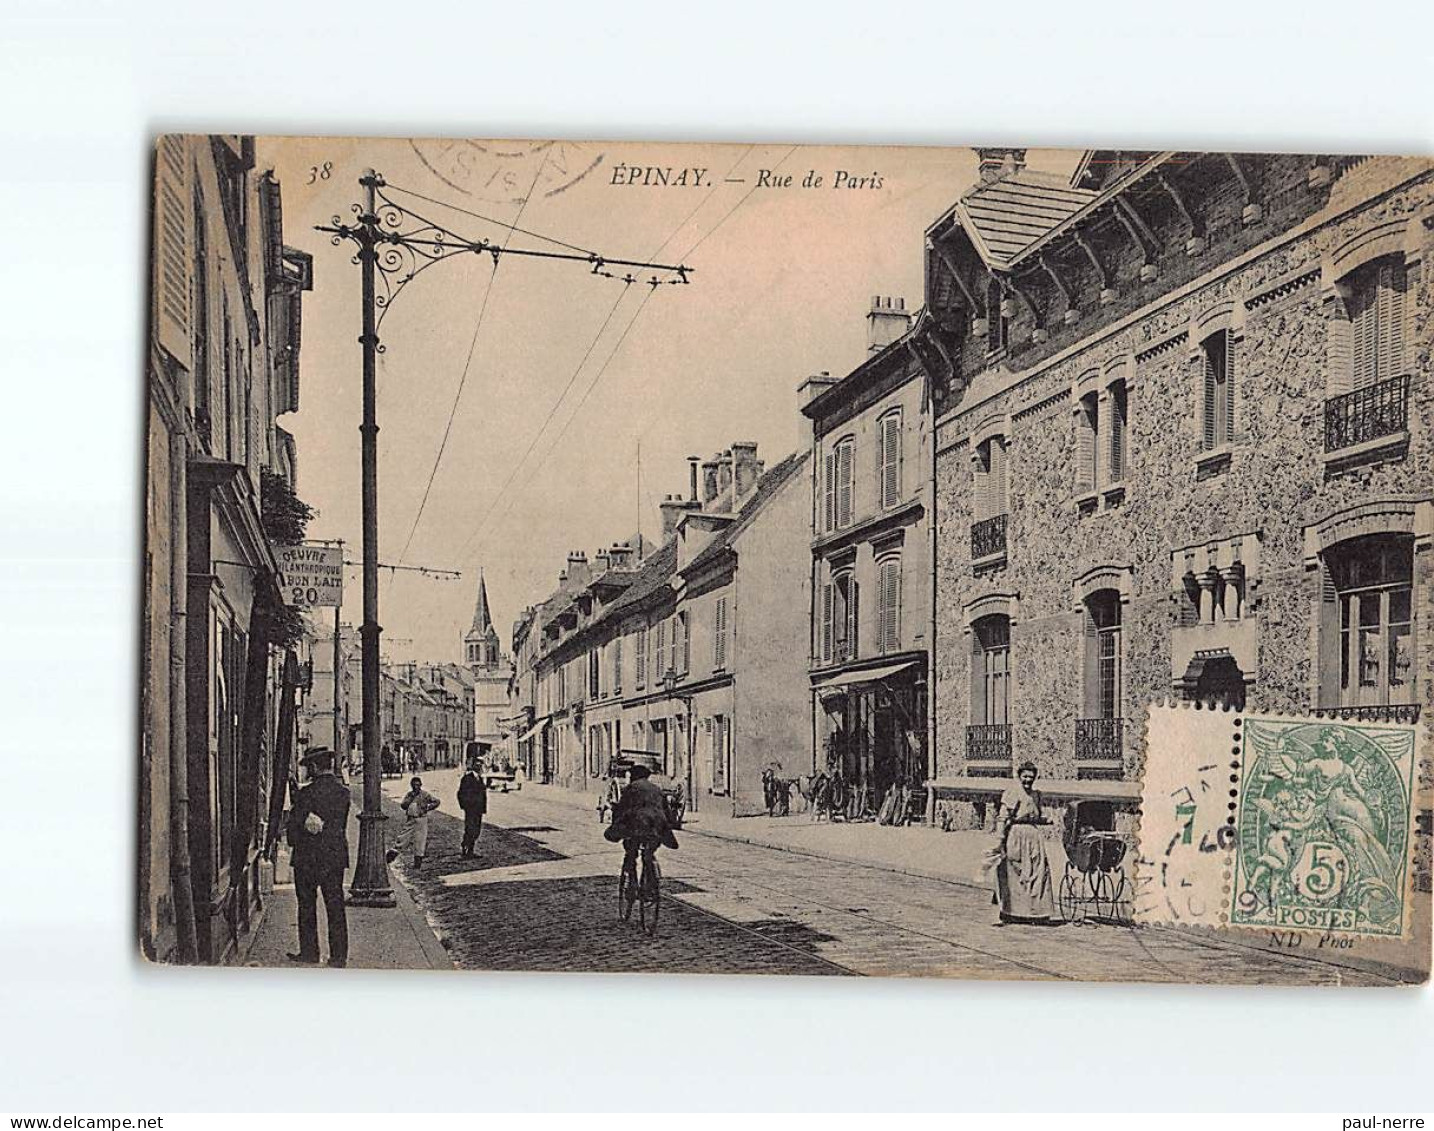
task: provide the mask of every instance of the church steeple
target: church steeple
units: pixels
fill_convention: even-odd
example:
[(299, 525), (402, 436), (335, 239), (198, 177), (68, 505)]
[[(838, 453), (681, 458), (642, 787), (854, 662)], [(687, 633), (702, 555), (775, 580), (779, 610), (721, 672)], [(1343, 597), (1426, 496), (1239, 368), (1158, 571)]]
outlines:
[(471, 668), (497, 667), (501, 662), (500, 640), (492, 621), (483, 573), (480, 568), (479, 586), (472, 625), (464, 638), (465, 661)]
[(486, 589), (486, 585), (483, 573), (480, 568), (480, 573), (477, 600), (474, 617), (470, 631), (480, 635), (486, 635), (493, 630)]

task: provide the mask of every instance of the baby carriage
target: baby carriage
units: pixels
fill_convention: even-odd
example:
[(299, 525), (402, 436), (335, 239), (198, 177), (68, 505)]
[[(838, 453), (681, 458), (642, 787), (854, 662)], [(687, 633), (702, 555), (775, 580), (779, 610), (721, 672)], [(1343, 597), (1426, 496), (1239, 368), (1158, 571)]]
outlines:
[(1063, 918), (1069, 921), (1083, 921), (1087, 918), (1126, 925), (1132, 921), (1131, 910), (1133, 890), (1123, 865), (1128, 846), (1126, 838), (1114, 830), (1114, 806), (1106, 801), (1075, 802), (1066, 809), (1063, 842), (1067, 859), (1058, 890), (1058, 905)]

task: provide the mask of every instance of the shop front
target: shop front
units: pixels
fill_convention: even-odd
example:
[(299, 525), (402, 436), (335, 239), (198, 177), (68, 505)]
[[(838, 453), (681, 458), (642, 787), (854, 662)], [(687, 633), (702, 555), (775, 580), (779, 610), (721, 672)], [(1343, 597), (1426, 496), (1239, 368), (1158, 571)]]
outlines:
[(927, 776), (925, 660), (923, 656), (830, 675), (815, 680), (812, 690), (817, 700), (817, 771), (841, 781), (845, 815), (850, 819), (878, 819), (885, 823), (905, 823), (924, 812), (924, 782)]

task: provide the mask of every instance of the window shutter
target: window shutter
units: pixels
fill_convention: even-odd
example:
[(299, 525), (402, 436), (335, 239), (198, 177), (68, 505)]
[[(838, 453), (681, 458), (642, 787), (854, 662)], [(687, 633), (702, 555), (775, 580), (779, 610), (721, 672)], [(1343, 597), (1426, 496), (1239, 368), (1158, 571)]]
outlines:
[(614, 640), (613, 673), (613, 689), (614, 693), (620, 693), (622, 688), (622, 678), (623, 656), (622, 638), (619, 634)]
[(1006, 514), (1008, 509), (1007, 496), (1007, 453), (1004, 437), (996, 437), (990, 443), (990, 455), (991, 471), (987, 503), (989, 515), (994, 516)]
[(714, 636), (714, 666), (719, 669), (725, 667), (726, 663), (727, 600), (724, 596), (716, 601)]
[(835, 528), (836, 458), (836, 453), (834, 449), (826, 452), (825, 463), (824, 520), (823, 529), (829, 532)]
[(1379, 296), (1381, 301), (1379, 364), (1378, 380), (1387, 380), (1403, 374), (1403, 346), (1405, 281), (1402, 264), (1392, 261), (1382, 266), (1380, 271)]
[(1210, 342), (1207, 342), (1202, 349), (1204, 384), (1202, 419), (1202, 447), (1206, 450), (1212, 449), (1216, 443), (1215, 414), (1215, 405), (1217, 376)]
[(682, 666), (681, 670), (685, 673), (691, 671), (691, 632), (688, 620), (685, 614), (679, 617), (682, 634)]
[(1340, 620), (1339, 597), (1327, 559), (1322, 555), (1320, 559), (1319, 578), (1318, 629), (1318, 654), (1319, 706), (1327, 707), (1340, 705), (1341, 697), (1340, 677), (1343, 641)]
[(851, 523), (853, 507), (853, 444), (848, 440), (838, 446), (838, 472), (837, 523), (839, 527), (845, 527)]
[(656, 635), (654, 648), (655, 658), (654, 682), (661, 681), (665, 675), (668, 667), (666, 652), (666, 621), (662, 620), (657, 623), (654, 629)]
[(1361, 388), (1373, 383), (1377, 378), (1378, 323), (1377, 274), (1366, 270), (1359, 273), (1354, 284), (1352, 323), (1352, 388)]
[(1236, 395), (1242, 340), (1232, 333), (1226, 334), (1225, 384), (1225, 412), (1224, 429), (1227, 442), (1233, 442), (1235, 435), (1235, 428), (1237, 416)]
[(635, 666), (635, 687), (642, 687), (646, 685), (647, 671), (647, 635), (645, 629), (639, 629), (635, 638), (634, 656)]
[(1094, 489), (1096, 485), (1094, 476), (1095, 426), (1095, 416), (1097, 408), (1093, 398), (1083, 398), (1076, 414), (1077, 446), (1076, 460), (1077, 476), (1077, 493), (1084, 494)]
[(192, 212), (188, 146), (183, 135), (164, 135), (158, 141), (155, 163), (154, 246), (154, 290), (155, 330), (159, 345), (187, 370), (192, 368), (191, 295), (193, 265), (191, 220)]
[(847, 623), (847, 638), (848, 658), (855, 659), (859, 654), (859, 586), (853, 574), (848, 584)]
[(829, 663), (832, 659), (834, 602), (834, 588), (831, 582), (823, 584), (822, 597), (823, 604), (822, 611), (822, 624), (820, 646), (820, 652), (823, 663)]
[(982, 521), (988, 517), (987, 492), (989, 474), (988, 470), (989, 452), (989, 443), (978, 448), (975, 458), (972, 463), (972, 524)]
[(1098, 636), (1093, 611), (1088, 601), (1083, 608), (1084, 655), (1083, 674), (1083, 682), (1085, 705), (1085, 717), (1090, 718), (1100, 716), (1100, 685)]
[(881, 420), (881, 452), (878, 488), (883, 509), (895, 506), (900, 499), (901, 445), (901, 417), (899, 413), (890, 413)]
[(1337, 396), (1351, 389), (1351, 377), (1353, 361), (1353, 330), (1350, 307), (1344, 298), (1337, 296), (1326, 302), (1326, 326), (1327, 396)]
[(880, 651), (887, 652), (898, 650), (900, 642), (899, 609), (900, 601), (900, 558), (890, 558), (882, 563), (880, 573)]

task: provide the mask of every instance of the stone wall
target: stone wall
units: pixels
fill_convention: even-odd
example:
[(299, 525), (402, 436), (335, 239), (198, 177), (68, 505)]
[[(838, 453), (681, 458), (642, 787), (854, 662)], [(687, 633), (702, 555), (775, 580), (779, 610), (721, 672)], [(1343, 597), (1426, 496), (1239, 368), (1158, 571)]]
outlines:
[[(936, 690), (939, 779), (966, 775), (964, 745), (971, 698), (971, 647), (967, 606), (987, 594), (1014, 594), (1011, 642), (1013, 761), (1034, 757), (1046, 777), (1075, 778), (1074, 723), (1083, 708), (1082, 623), (1075, 583), (1087, 571), (1106, 565), (1130, 570), (1123, 619), (1125, 750), (1125, 774), (1135, 771), (1142, 704), (1172, 695), (1172, 634), (1178, 631), (1181, 593), (1172, 591), (1172, 552), (1216, 540), (1257, 533), (1260, 565), (1246, 585), (1247, 615), (1254, 620), (1258, 670), (1247, 673), (1250, 710), (1307, 711), (1316, 707), (1315, 621), (1320, 585), (1306, 530), (1361, 502), (1434, 497), (1434, 400), (1430, 388), (1431, 300), (1428, 263), (1411, 287), (1404, 367), (1411, 375), (1408, 449), (1346, 469), (1325, 466), (1324, 405), (1330, 389), (1327, 341), (1332, 254), (1352, 238), (1390, 221), (1434, 216), (1434, 177), (1426, 164), (1412, 182), (1407, 164), (1374, 159), (1360, 166), (1362, 205), (1337, 183), (1325, 210), (1282, 233), (1265, 224), (1263, 254), (1200, 264), (1205, 274), (1123, 318), (1115, 318), (1020, 372), (991, 371), (976, 377), (964, 402), (939, 422)], [(1072, 392), (1091, 371), (1121, 363), (1130, 388), (1124, 493), (1098, 499), (1092, 514), (1079, 511), (1073, 462), (1078, 449)], [(1227, 465), (1213, 471), (1199, 459), (1202, 383), (1191, 357), (1199, 342), (1198, 320), (1224, 303), (1238, 310), (1244, 329), (1235, 378), (1236, 422)], [(978, 573), (971, 565), (971, 432), (985, 420), (1004, 414), (1010, 458), (1006, 564)], [(1420, 702), (1429, 711), (1434, 660), (1430, 550), (1416, 551), (1415, 619)], [(1432, 241), (1428, 225), (1415, 221), (1408, 238), (1426, 252)]]

